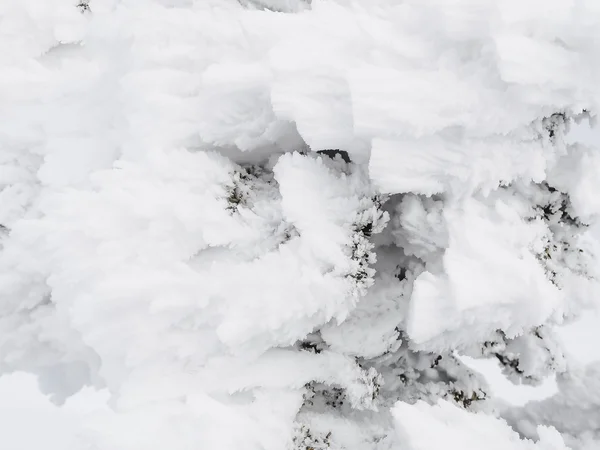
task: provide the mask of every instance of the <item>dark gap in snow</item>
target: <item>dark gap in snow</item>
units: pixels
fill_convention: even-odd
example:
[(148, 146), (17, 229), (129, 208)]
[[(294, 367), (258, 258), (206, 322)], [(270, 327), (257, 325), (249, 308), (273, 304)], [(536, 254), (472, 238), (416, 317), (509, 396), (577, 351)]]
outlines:
[(336, 149), (327, 149), (323, 150), (320, 150), (316, 151), (316, 153), (328, 156), (332, 159), (335, 159), (339, 157), (345, 161), (346, 163), (350, 163), (352, 162), (347, 151)]

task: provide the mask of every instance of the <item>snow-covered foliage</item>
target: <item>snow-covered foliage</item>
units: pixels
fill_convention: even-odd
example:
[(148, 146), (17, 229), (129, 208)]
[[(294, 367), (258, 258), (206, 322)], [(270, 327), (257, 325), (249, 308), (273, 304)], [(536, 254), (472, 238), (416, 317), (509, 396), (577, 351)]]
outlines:
[[(2, 0), (0, 12), (0, 374), (24, 370), (38, 375), (41, 388), (59, 404), (87, 385), (109, 391), (111, 408), (89, 413), (78, 450), (181, 450), (204, 448), (219, 450), (423, 450), (443, 447), (553, 450), (600, 449), (600, 376), (597, 366), (575, 368), (556, 335), (557, 328), (598, 306), (600, 270), (600, 156), (599, 149), (565, 139), (574, 123), (593, 126), (600, 106), (600, 1), (594, 0), (84, 0)], [(511, 382), (535, 385), (556, 375), (560, 391), (555, 397), (517, 409), (492, 396), (484, 376), (463, 363), (461, 357), (495, 359)]]

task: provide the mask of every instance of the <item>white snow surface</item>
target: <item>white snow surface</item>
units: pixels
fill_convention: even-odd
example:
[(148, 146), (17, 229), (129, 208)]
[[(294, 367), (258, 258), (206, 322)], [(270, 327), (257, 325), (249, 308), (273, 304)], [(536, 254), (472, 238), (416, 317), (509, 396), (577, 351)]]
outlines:
[[(422, 450), (441, 447), (559, 450), (600, 449), (600, 405), (597, 363), (579, 363), (557, 337), (562, 325), (590, 314), (599, 304), (600, 137), (591, 128), (600, 109), (600, 1), (591, 0), (89, 0), (1, 0), (0, 13), (0, 375), (21, 371), (37, 375), (41, 390), (62, 407), (44, 404), (45, 418), (28, 416), (24, 398), (0, 409), (0, 447), (9, 450), (187, 450), (207, 447), (216, 450)], [(535, 385), (557, 376), (557, 394), (517, 407), (507, 406), (481, 374), (460, 360), (461, 355), (498, 361), (510, 381)], [(334, 149), (346, 151), (351, 163), (315, 152)], [(94, 388), (110, 399), (106, 402), (89, 393)], [(45, 436), (45, 444), (25, 434)]]

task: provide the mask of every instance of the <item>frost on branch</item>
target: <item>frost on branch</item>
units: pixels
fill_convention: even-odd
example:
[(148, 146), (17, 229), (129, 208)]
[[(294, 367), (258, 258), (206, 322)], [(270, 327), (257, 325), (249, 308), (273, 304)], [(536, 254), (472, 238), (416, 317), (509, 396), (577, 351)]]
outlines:
[(329, 449), (330, 445), (331, 431), (326, 434), (313, 435), (313, 432), (305, 425), (301, 425), (296, 428), (293, 438), (293, 448), (299, 450), (314, 450)]
[(480, 355), (472, 354), (476, 357), (494, 357), (501, 366), (504, 374), (509, 380), (516, 384), (522, 383), (535, 385), (540, 383), (549, 376), (566, 372), (566, 359), (558, 339), (554, 336), (551, 325), (536, 327), (528, 332), (514, 338), (510, 339), (500, 330), (496, 333), (495, 339), (486, 341), (480, 347)]
[(375, 253), (372, 251), (374, 247), (370, 240), (371, 236), (375, 233), (381, 232), (387, 221), (387, 216), (385, 212), (381, 210), (382, 203), (379, 196), (374, 196), (371, 200), (371, 206), (367, 203), (360, 208), (368, 207), (368, 209), (362, 211), (357, 214), (353, 222), (353, 230), (351, 252), (352, 267), (348, 276), (353, 279), (359, 292), (364, 295), (368, 287), (372, 284), (372, 280), (375, 272), (370, 266), (376, 262)]
[(590, 277), (586, 270), (590, 260), (579, 242), (580, 235), (585, 232), (588, 224), (582, 222), (574, 213), (568, 194), (559, 191), (544, 181), (538, 185), (534, 185), (529, 188), (530, 201), (534, 203), (533, 211), (526, 219), (531, 221), (540, 220), (548, 227), (543, 246), (536, 255), (553, 284), (560, 288), (564, 285), (562, 281), (567, 276)]
[(441, 398), (453, 403), (462, 408), (473, 410), (485, 410), (490, 406), (486, 404), (489, 389), (484, 379), (465, 365), (451, 353), (434, 354), (426, 352), (411, 351), (406, 343), (395, 352), (384, 355), (371, 362), (382, 374), (385, 382), (382, 388), (382, 395), (387, 405), (392, 405), (399, 401), (410, 403), (421, 401), (431, 403)]
[(82, 0), (75, 6), (83, 13), (87, 13), (91, 12), (90, 4), (90, 0)]

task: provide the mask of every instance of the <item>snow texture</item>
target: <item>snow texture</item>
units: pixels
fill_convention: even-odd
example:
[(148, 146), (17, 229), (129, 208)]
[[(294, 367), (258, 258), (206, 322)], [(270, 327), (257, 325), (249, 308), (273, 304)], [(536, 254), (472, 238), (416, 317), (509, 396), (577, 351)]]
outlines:
[[(561, 344), (560, 328), (599, 308), (600, 139), (578, 139), (573, 129), (593, 129), (600, 106), (600, 3), (596, 0), (152, 0), (2, 0), (0, 10), (0, 375), (21, 371), (36, 375), (41, 390), (58, 405), (79, 399), (90, 389), (104, 390), (110, 405), (78, 412), (76, 448), (99, 450), (185, 450), (203, 447), (219, 450), (418, 450), (442, 447), (557, 450), (600, 449), (600, 390), (597, 364), (579, 368)], [(463, 361), (464, 356), (495, 361), (510, 382), (537, 386), (556, 376), (558, 393), (547, 399), (512, 408), (493, 394), (485, 377)], [(20, 443), (0, 432), (1, 448), (16, 449)], [(69, 448), (58, 439), (48, 450)]]

